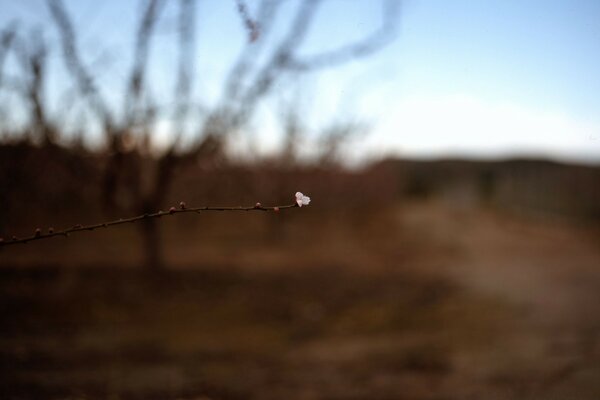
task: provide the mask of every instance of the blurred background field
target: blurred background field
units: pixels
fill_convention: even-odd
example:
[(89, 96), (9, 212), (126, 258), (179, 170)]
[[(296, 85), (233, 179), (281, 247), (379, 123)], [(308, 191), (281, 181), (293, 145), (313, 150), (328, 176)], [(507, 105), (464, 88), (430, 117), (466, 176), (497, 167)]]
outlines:
[[(265, 167), (238, 167), (204, 176), (201, 171), (180, 173), (172, 203), (184, 198), (190, 204), (221, 204), (231, 197), (247, 204), (266, 198), (289, 202), (295, 184), (312, 196), (311, 206), (274, 213), (221, 213), (162, 217), (161, 226), (166, 269), (151, 274), (144, 268), (143, 244), (134, 225), (2, 248), (2, 392), (9, 397), (242, 398), (398, 398), (438, 399), (475, 397), (544, 399), (549, 397), (593, 399), (600, 389), (597, 378), (599, 371), (600, 235), (594, 191), (568, 190), (569, 185), (593, 188), (599, 170), (537, 161), (486, 162), (412, 162), (388, 160), (358, 173), (309, 168), (283, 172)], [(27, 190), (16, 206), (36, 211), (21, 221), (10, 221), (11, 232), (25, 233), (41, 221), (63, 226), (100, 219), (103, 214), (83, 196), (74, 203), (64, 186), (38, 196), (54, 201), (28, 204), (32, 181), (28, 179)], [(274, 190), (278, 175), (283, 190)], [(26, 169), (25, 163), (10, 170)]]
[[(493, 399), (598, 399), (600, 389), (600, 175), (594, 74), (600, 52), (584, 51), (574, 60), (571, 48), (597, 50), (595, 25), (583, 23), (600, 13), (594, 3), (576, 3), (564, 24), (549, 24), (564, 13), (564, 4), (521, 5), (505, 2), (485, 6), (433, 2), (428, 6), (391, 0), (375, 2), (305, 1), (141, 1), (136, 9), (116, 2), (29, 1), (9, 3), (0, 17), (0, 261), (0, 398), (15, 399)], [(310, 206), (271, 212), (210, 212), (170, 215), (121, 226), (11, 245), (9, 241), (41, 232), (135, 216), (180, 206), (268, 206), (292, 204), (297, 190), (311, 197)], [(509, 106), (490, 107), (490, 95)], [(549, 56), (568, 64), (547, 66)], [(561, 40), (550, 41), (538, 32), (557, 35)], [(515, 41), (515, 32), (528, 33)]]

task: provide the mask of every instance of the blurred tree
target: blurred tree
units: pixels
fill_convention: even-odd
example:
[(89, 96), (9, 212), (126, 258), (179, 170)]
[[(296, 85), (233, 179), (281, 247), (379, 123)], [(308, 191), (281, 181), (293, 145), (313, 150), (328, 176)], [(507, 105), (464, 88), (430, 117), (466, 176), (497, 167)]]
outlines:
[[(177, 33), (178, 58), (176, 70), (173, 115), (175, 135), (166, 149), (158, 155), (150, 148), (158, 127), (158, 114), (166, 112), (153, 95), (152, 83), (148, 77), (149, 54), (160, 18), (167, 2), (163, 0), (143, 0), (133, 47), (133, 63), (129, 74), (121, 108), (103, 96), (92, 69), (81, 57), (77, 41), (78, 37), (67, 9), (61, 0), (46, 0), (58, 33), (65, 66), (74, 84), (75, 95), (86, 104), (86, 108), (101, 125), (106, 139), (108, 159), (105, 168), (103, 183), (103, 203), (108, 212), (121, 211), (136, 214), (152, 213), (164, 206), (175, 170), (191, 162), (213, 166), (224, 160), (224, 144), (228, 136), (249, 124), (256, 112), (258, 105), (274, 91), (277, 83), (290, 74), (300, 74), (339, 65), (360, 57), (366, 57), (380, 49), (393, 39), (398, 18), (399, 0), (381, 0), (382, 22), (378, 29), (361, 39), (321, 53), (301, 56), (298, 50), (305, 40), (319, 8), (326, 0), (300, 0), (291, 18), (283, 18), (280, 10), (285, 0), (262, 0), (258, 2), (253, 18), (245, 2), (238, 0), (233, 3), (248, 34), (248, 39), (223, 82), (221, 100), (212, 108), (201, 114), (189, 112), (195, 103), (191, 91), (196, 68), (194, 52), (196, 40), (195, 14), (196, 0), (178, 0)], [(48, 109), (42, 98), (45, 69), (46, 46), (39, 31), (26, 46), (21, 46), (19, 51), (22, 68), (28, 75), (21, 94), (31, 106), (31, 119), (36, 131), (48, 143), (53, 142), (56, 129), (52, 128), (47, 115)], [(145, 248), (146, 266), (156, 271), (163, 266), (159, 229), (155, 219), (148, 219), (139, 225)], [(354, 130), (351, 124), (340, 124), (324, 131), (322, 163), (331, 163), (342, 140)], [(300, 133), (299, 122), (289, 113), (286, 128), (289, 142), (284, 151), (293, 152)], [(13, 26), (2, 34), (0, 52), (0, 81), (5, 53), (15, 40), (17, 29)], [(183, 143), (183, 134), (192, 118), (198, 127), (191, 142)], [(276, 23), (284, 29), (272, 29)]]

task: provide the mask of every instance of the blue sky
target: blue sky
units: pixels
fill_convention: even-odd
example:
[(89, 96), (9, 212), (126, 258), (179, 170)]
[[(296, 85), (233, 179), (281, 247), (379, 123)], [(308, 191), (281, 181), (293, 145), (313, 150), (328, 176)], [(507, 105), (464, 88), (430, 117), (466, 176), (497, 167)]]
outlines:
[[(531, 155), (585, 162), (600, 162), (600, 1), (534, 0), (474, 1), (410, 0), (402, 2), (397, 39), (374, 56), (286, 83), (280, 93), (263, 104), (246, 136), (258, 141), (263, 152), (275, 149), (281, 141), (277, 120), (282, 98), (297, 97), (297, 104), (304, 112), (306, 125), (314, 132), (321, 126), (345, 119), (368, 122), (370, 133), (356, 137), (347, 150), (356, 158), (386, 155), (417, 157), (455, 156), (492, 157)], [(139, 7), (139, 2), (74, 0), (65, 2), (76, 22), (84, 58), (89, 62), (99, 58), (102, 71), (99, 78), (107, 96), (117, 105), (130, 62), (128, 56), (133, 45), (134, 16)], [(206, 104), (215, 103), (219, 96), (222, 79), (246, 38), (232, 0), (204, 0), (197, 8), (198, 44), (194, 92)], [(307, 54), (334, 47), (376, 28), (380, 18), (379, 2), (372, 0), (330, 0), (321, 8), (301, 53)], [(152, 54), (152, 72), (157, 92), (172, 94), (174, 55), (172, 30), (177, 7), (171, 1), (161, 20), (161, 35)], [(3, 11), (0, 15), (0, 27), (15, 19), (25, 26), (41, 25), (50, 40), (55, 33), (45, 3), (40, 0), (0, 0)], [(55, 77), (47, 89), (49, 99), (55, 99), (66, 81), (58, 48), (51, 50), (51, 69)], [(168, 141), (171, 136), (168, 121), (164, 121), (158, 140)], [(283, 11), (284, 15), (294, 9), (298, 2), (289, 0)], [(246, 0), (251, 11), (258, 1)], [(310, 139), (306, 146), (310, 153)]]

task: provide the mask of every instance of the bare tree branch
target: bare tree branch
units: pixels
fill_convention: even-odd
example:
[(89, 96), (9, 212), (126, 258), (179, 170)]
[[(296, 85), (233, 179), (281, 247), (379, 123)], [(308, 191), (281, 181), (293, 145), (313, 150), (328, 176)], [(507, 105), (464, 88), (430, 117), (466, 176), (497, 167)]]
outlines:
[(124, 105), (126, 111), (126, 126), (133, 125), (136, 118), (139, 106), (139, 102), (142, 94), (150, 46), (150, 42), (152, 38), (156, 23), (160, 10), (164, 4), (164, 0), (147, 0), (147, 4), (145, 8), (137, 31), (134, 52), (134, 63), (130, 77)]
[(260, 33), (259, 26), (256, 21), (251, 18), (247, 7), (243, 0), (236, 0), (237, 8), (241, 18), (248, 33), (250, 42), (255, 42), (258, 38)]
[(62, 47), (67, 68), (72, 74), (82, 95), (87, 99), (91, 107), (98, 115), (106, 130), (110, 135), (114, 134), (114, 130), (115, 122), (107, 105), (96, 86), (94, 81), (91, 75), (84, 66), (77, 50), (75, 32), (67, 12), (61, 0), (47, 0), (50, 11), (59, 31)]
[(174, 151), (184, 130), (190, 106), (190, 102), (193, 72), (195, 65), (194, 61), (195, 35), (195, 0), (180, 0), (179, 29), (178, 41), (179, 47), (179, 62), (174, 96), (176, 105), (174, 119), (176, 136), (171, 145), (170, 151)]
[(382, 0), (382, 23), (379, 29), (365, 38), (354, 43), (345, 45), (338, 49), (311, 56), (300, 58), (292, 57), (288, 62), (286, 67), (304, 71), (327, 67), (332, 67), (344, 63), (356, 58), (366, 57), (378, 51), (394, 39), (399, 18), (399, 12), (400, 4), (398, 0)]
[(257, 61), (259, 52), (263, 49), (266, 39), (270, 32), (270, 29), (275, 19), (276, 14), (282, 2), (279, 0), (263, 0), (259, 6), (257, 21), (260, 27), (261, 33), (261, 41), (250, 42), (246, 45), (231, 69), (225, 82), (224, 99), (231, 99), (237, 98), (242, 84), (245, 80), (248, 74)]
[(32, 130), (35, 135), (40, 137), (46, 143), (51, 143), (54, 139), (54, 134), (46, 115), (46, 109), (43, 99), (43, 94), (46, 75), (46, 64), (47, 48), (41, 31), (39, 29), (32, 31), (29, 40), (23, 41), (15, 39), (15, 50), (22, 68), (26, 75), (22, 89), (22, 94), (30, 105), (31, 113)]
[(12, 22), (9, 26), (0, 33), (0, 88), (3, 83), (4, 72), (3, 74), (4, 63), (7, 55), (13, 44), (17, 31), (17, 26), (16, 22)]
[[(289, 28), (283, 38), (276, 46), (267, 62), (255, 75), (246, 86), (245, 90), (241, 91), (243, 79), (233, 77), (233, 73), (238, 72), (245, 73), (250, 69), (251, 63), (249, 56), (253, 50), (246, 51), (238, 61), (226, 83), (226, 89), (225, 93), (234, 96), (225, 98), (222, 104), (217, 107), (207, 118), (202, 129), (201, 139), (211, 136), (218, 137), (243, 125), (253, 113), (260, 99), (269, 93), (277, 79), (285, 69), (293, 51), (303, 41), (318, 6), (323, 0), (303, 0), (298, 7)], [(276, 8), (275, 4), (264, 2), (262, 11), (264, 16), (272, 15)], [(198, 145), (202, 142), (198, 142), (191, 153), (197, 152)]]
[(289, 30), (284, 37), (276, 47), (269, 61), (262, 70), (258, 73), (251, 86), (243, 96), (240, 103), (243, 105), (242, 116), (250, 111), (257, 100), (269, 92), (280, 73), (288, 67), (293, 52), (303, 41), (318, 7), (322, 0), (304, 0), (300, 5), (294, 17)]
[[(393, 38), (398, 16), (399, 0), (382, 0), (382, 25), (380, 29), (355, 43), (347, 44), (338, 49), (303, 58), (297, 56), (296, 52), (304, 41), (319, 7), (323, 0), (307, 0), (300, 2), (286, 32), (271, 53), (266, 63), (250, 77), (250, 72), (254, 69), (261, 42), (246, 46), (231, 71), (225, 83), (223, 101), (208, 116), (205, 120), (199, 140), (190, 151), (190, 155), (196, 153), (199, 145), (208, 136), (219, 137), (244, 125), (253, 114), (259, 102), (272, 91), (276, 83), (286, 72), (303, 72), (320, 68), (337, 65), (355, 58), (367, 56), (382, 48)], [(261, 36), (268, 31), (269, 23), (273, 23), (273, 17), (281, 2), (264, 0), (259, 9), (259, 21), (266, 20), (264, 29), (261, 21)]]
[(172, 207), (167, 211), (160, 211), (152, 213), (148, 213), (134, 217), (89, 225), (78, 225), (62, 230), (56, 231), (52, 228), (48, 229), (47, 233), (43, 233), (38, 227), (33, 235), (23, 238), (12, 237), (11, 241), (6, 241), (0, 237), (0, 248), (6, 246), (17, 244), (25, 244), (29, 242), (59, 236), (69, 237), (69, 234), (84, 231), (91, 231), (102, 228), (106, 228), (119, 225), (171, 215), (187, 213), (201, 213), (207, 211), (267, 211), (278, 212), (281, 210), (300, 207), (297, 203), (279, 206), (263, 206), (259, 203), (253, 206), (244, 207), (244, 206), (231, 207), (225, 206), (207, 206), (192, 208), (187, 208), (182, 201), (179, 208)]
[(378, 30), (365, 38), (354, 43), (345, 45), (338, 49), (315, 55), (302, 58), (295, 55), (295, 51), (302, 43), (309, 29), (318, 6), (322, 0), (307, 0), (302, 3), (287, 34), (277, 47), (270, 61), (257, 76), (252, 87), (247, 92), (240, 103), (245, 104), (253, 104), (261, 97), (270, 91), (275, 81), (283, 72), (292, 70), (305, 71), (338, 65), (356, 58), (368, 56), (379, 50), (394, 38), (399, 15), (400, 0), (382, 0), (382, 25)]

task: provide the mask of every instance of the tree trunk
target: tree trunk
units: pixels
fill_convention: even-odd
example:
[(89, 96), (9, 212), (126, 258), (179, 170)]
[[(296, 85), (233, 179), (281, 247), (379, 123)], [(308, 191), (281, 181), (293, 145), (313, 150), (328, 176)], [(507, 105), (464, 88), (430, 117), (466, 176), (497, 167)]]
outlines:
[[(169, 190), (174, 169), (178, 161), (172, 149), (157, 161), (158, 162), (153, 192), (143, 200), (141, 209), (144, 214), (149, 213), (156, 212), (164, 201), (166, 194)], [(160, 221), (154, 218), (142, 219), (141, 232), (143, 239), (143, 246), (145, 261), (145, 267), (151, 271), (157, 271), (165, 268), (165, 263), (160, 232)], [(139, 193), (138, 197), (143, 197)]]
[(144, 265), (148, 271), (158, 271), (163, 270), (165, 266), (161, 240), (159, 221), (153, 218), (149, 218), (141, 221), (140, 225), (143, 244), (143, 249)]

